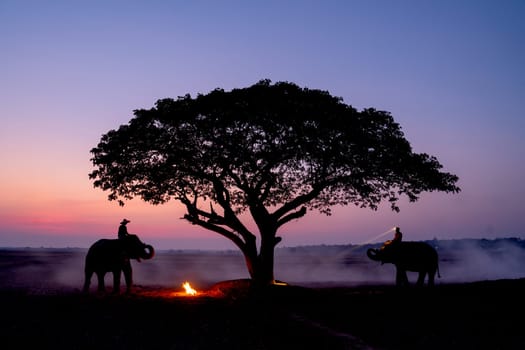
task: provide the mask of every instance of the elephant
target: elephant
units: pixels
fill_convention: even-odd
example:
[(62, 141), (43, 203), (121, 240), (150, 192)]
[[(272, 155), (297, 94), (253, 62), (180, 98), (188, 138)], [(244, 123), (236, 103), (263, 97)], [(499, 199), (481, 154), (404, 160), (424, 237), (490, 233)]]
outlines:
[(379, 261), (383, 264), (388, 262), (396, 266), (396, 286), (408, 286), (409, 282), (407, 276), (406, 271), (419, 272), (416, 286), (423, 286), (426, 274), (428, 277), (428, 286), (433, 286), (436, 273), (438, 277), (441, 277), (439, 273), (438, 256), (436, 249), (426, 242), (412, 241), (406, 241), (394, 242), (388, 241), (378, 249), (369, 248), (367, 251), (367, 256), (374, 261)]
[(132, 271), (130, 259), (135, 259), (140, 262), (142, 258), (146, 260), (153, 258), (155, 251), (152, 246), (144, 243), (139, 239), (137, 235), (130, 234), (125, 237), (117, 239), (101, 239), (92, 244), (87, 253), (85, 260), (85, 280), (83, 288), (83, 293), (88, 293), (93, 273), (97, 274), (98, 284), (98, 292), (105, 292), (104, 277), (107, 272), (113, 273), (113, 293), (120, 293), (120, 282), (121, 272), (124, 273), (127, 294), (131, 291), (132, 283)]

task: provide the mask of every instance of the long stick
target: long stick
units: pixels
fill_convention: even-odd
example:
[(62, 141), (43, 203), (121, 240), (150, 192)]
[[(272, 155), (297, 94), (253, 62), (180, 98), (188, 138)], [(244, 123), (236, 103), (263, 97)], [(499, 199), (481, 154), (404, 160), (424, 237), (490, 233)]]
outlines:
[(397, 226), (395, 226), (390, 229), (376, 236), (361, 244), (361, 245), (365, 245), (370, 243), (386, 235), (391, 232), (395, 231), (396, 227)]

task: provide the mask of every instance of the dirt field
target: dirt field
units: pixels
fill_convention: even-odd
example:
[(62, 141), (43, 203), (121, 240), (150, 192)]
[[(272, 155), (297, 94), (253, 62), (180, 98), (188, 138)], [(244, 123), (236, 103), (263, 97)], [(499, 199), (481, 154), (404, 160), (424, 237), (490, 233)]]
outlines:
[(525, 349), (525, 337), (522, 320), (524, 313), (525, 279), (519, 278), (463, 283), (440, 283), (434, 289), (418, 288), (399, 289), (389, 284), (354, 285), (323, 284), (275, 286), (263, 293), (250, 292), (245, 280), (237, 279), (203, 287), (196, 297), (182, 296), (180, 291), (169, 287), (137, 284), (130, 295), (96, 294), (83, 295), (78, 288), (50, 283), (49, 275), (69, 256), (47, 258), (37, 254), (9, 256), (4, 255), (0, 256), (0, 336), (2, 349), (38, 348), (43, 349), (400, 349)]

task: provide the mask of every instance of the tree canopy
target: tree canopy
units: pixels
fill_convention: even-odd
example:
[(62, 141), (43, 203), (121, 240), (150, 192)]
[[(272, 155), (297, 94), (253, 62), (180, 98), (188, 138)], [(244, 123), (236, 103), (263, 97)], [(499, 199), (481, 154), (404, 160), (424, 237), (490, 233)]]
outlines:
[[(103, 135), (97, 147), (92, 149), (94, 170), (89, 175), (95, 186), (109, 192), (109, 200), (123, 201), (137, 196), (155, 205), (176, 199), (186, 206), (185, 220), (230, 238), (249, 257), (257, 258), (255, 243), (257, 234), (261, 239), (261, 256), (266, 240), (272, 249), (280, 240), (276, 235), (278, 229), (289, 221), (303, 217), (309, 209), (329, 215), (332, 206), (353, 204), (374, 209), (383, 201), (389, 201), (392, 209), (398, 211), (398, 200), (403, 195), (415, 202), (423, 191), (459, 192), (456, 175), (441, 171), (442, 166), (434, 156), (413, 152), (400, 127), (389, 113), (371, 108), (359, 111), (326, 91), (304, 88), (288, 82), (273, 83), (263, 80), (249, 87), (230, 90), (216, 89), (207, 94), (200, 94), (194, 98), (188, 95), (173, 99), (160, 99), (152, 109), (136, 109), (130, 122)], [(259, 231), (251, 232), (239, 216), (247, 211)]]

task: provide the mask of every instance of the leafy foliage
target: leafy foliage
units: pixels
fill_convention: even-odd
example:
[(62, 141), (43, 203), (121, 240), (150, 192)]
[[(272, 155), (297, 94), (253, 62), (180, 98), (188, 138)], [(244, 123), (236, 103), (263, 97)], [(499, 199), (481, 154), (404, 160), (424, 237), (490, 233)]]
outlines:
[(237, 214), (254, 204), (270, 207), (285, 205), (304, 204), (328, 214), (332, 205), (353, 203), (366, 207), (376, 208), (382, 199), (388, 199), (396, 211), (399, 195), (405, 194), (414, 202), (422, 191), (457, 191), (457, 176), (440, 172), (441, 166), (434, 156), (413, 153), (399, 126), (388, 112), (367, 109), (360, 112), (324, 91), (303, 89), (293, 84), (283, 82), (272, 85), (266, 80), (245, 89), (235, 89), (228, 93), (220, 89), (193, 99), (188, 95), (174, 99), (160, 99), (152, 110), (135, 110), (135, 118), (125, 125), (104, 135), (97, 147), (92, 149), (93, 163), (98, 169), (89, 174), (95, 186), (111, 192), (109, 199), (140, 197), (144, 200), (156, 204), (173, 199), (194, 202), (196, 197), (226, 200)]

